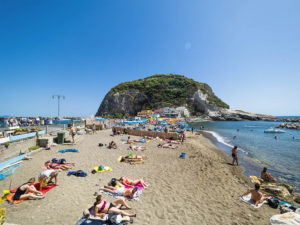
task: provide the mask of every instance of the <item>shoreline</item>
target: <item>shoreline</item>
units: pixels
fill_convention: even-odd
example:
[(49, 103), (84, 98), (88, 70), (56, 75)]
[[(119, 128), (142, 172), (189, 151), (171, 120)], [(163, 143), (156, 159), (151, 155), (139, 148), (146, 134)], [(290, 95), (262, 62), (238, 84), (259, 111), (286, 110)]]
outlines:
[[(128, 154), (128, 145), (122, 143), (121, 139), (128, 136), (110, 136), (112, 130), (103, 130), (94, 135), (83, 135), (77, 144), (69, 147), (57, 145), (49, 151), (41, 151), (34, 155), (33, 160), (22, 162), (22, 167), (14, 174), (0, 183), (2, 189), (7, 189), (12, 179), (12, 188), (17, 187), (33, 176), (37, 176), (42, 170), (41, 166), (45, 161), (54, 157), (62, 157), (72, 162), (76, 162), (75, 170), (81, 169), (89, 174), (86, 178), (80, 178), (66, 175), (65, 170), (59, 173), (59, 186), (48, 192), (45, 199), (25, 201), (17, 205), (10, 205), (6, 203), (1, 206), (7, 209), (6, 217), (8, 223), (25, 224), (75, 224), (81, 217), (83, 211), (94, 203), (93, 193), (102, 186), (107, 184), (113, 177), (118, 178), (124, 176), (132, 179), (143, 178), (151, 185), (143, 191), (140, 201), (129, 201), (128, 204), (134, 209), (130, 211), (138, 214), (133, 223), (138, 225), (149, 224), (199, 224), (200, 220), (202, 224), (267, 224), (270, 217), (280, 212), (266, 205), (259, 209), (255, 209), (239, 200), (239, 196), (249, 188), (250, 183), (242, 173), (242, 168), (229, 166), (230, 158), (223, 152), (214, 146), (208, 138), (201, 135), (192, 135), (188, 133), (186, 142), (177, 149), (165, 149), (157, 148), (159, 141), (155, 140), (139, 145), (146, 146), (147, 150), (143, 152), (136, 152), (137, 155), (145, 155), (149, 158), (146, 163), (137, 165), (130, 165), (117, 162), (118, 156)], [(113, 172), (91, 174), (92, 166), (103, 165), (113, 167)], [(99, 142), (108, 144), (113, 139), (118, 145), (118, 150), (97, 147)], [(79, 149), (79, 153), (58, 154), (57, 149), (74, 148)], [(181, 152), (187, 153), (187, 159), (177, 159)], [(102, 195), (108, 201), (114, 200), (110, 196)], [(134, 140), (139, 138), (133, 135)], [(60, 214), (63, 209), (63, 215)]]
[[(248, 177), (253, 176), (260, 177), (261, 169), (266, 166), (269, 167), (269, 162), (256, 156), (255, 153), (247, 151), (247, 146), (243, 146), (241, 141), (241, 143), (237, 144), (239, 147), (239, 163), (243, 170), (243, 175)], [(211, 129), (208, 130), (201, 130), (200, 132), (206, 135), (206, 137), (210, 139), (213, 145), (220, 149), (222, 151), (231, 159), (231, 150), (234, 144), (232, 143), (228, 143), (228, 136), (224, 135), (223, 136), (218, 132)], [(299, 193), (300, 189), (299, 182), (299, 176), (297, 177), (297, 172), (294, 177), (290, 177), (290, 174), (285, 173), (287, 172), (279, 169), (277, 170), (273, 167), (268, 170), (279, 179), (279, 183), (284, 183), (293, 186), (295, 192)]]

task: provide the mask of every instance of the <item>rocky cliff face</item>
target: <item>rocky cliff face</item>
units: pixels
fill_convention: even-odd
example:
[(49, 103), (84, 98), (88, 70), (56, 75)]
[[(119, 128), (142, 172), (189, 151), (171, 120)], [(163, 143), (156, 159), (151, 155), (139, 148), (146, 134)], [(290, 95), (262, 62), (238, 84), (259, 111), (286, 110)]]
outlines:
[(105, 116), (126, 115), (135, 116), (140, 111), (146, 109), (151, 109), (153, 110), (164, 107), (171, 107), (176, 108), (185, 115), (206, 117), (204, 118), (221, 121), (257, 120), (275, 121), (277, 119), (271, 116), (259, 114), (254, 114), (236, 110), (230, 110), (228, 105), (216, 96), (209, 85), (197, 82), (191, 79), (178, 75), (155, 75), (144, 79), (127, 82), (120, 84), (113, 88), (107, 93), (100, 106), (95, 116)]
[(210, 112), (214, 112), (224, 108), (230, 108), (227, 104), (223, 102), (216, 96), (214, 94), (211, 88), (206, 84), (200, 83), (182, 76), (176, 75), (156, 75), (140, 80), (123, 83), (113, 88), (107, 93), (98, 110), (96, 116), (114, 115), (118, 114), (135, 116), (140, 111), (144, 109), (150, 109), (154, 110), (163, 107), (185, 107), (190, 115), (198, 115), (207, 114)]

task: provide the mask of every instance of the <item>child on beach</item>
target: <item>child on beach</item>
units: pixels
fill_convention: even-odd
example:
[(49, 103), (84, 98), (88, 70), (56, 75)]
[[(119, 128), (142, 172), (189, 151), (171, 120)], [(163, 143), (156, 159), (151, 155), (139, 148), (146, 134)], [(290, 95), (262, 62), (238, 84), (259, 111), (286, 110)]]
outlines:
[[(58, 172), (54, 171), (56, 170), (51, 169), (49, 170), (45, 170), (39, 174), (41, 175), (38, 176), (38, 180), (40, 184), (40, 190), (41, 192), (42, 188), (47, 186), (47, 184), (51, 182), (54, 177), (55, 181), (55, 185), (58, 185), (58, 179), (57, 181)], [(48, 182), (47, 181), (48, 178), (50, 178)]]

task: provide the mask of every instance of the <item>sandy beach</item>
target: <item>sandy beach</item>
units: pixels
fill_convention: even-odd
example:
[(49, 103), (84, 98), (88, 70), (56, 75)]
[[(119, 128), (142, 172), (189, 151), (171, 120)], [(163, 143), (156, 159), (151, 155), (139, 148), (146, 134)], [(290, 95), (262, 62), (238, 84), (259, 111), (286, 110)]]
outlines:
[[(272, 209), (266, 204), (257, 210), (239, 200), (239, 196), (249, 188), (249, 184), (246, 178), (242, 176), (240, 168), (229, 165), (230, 159), (218, 149), (205, 136), (188, 133), (186, 142), (177, 149), (168, 149), (156, 148), (160, 141), (154, 140), (141, 145), (146, 146), (148, 150), (136, 154), (145, 155), (149, 158), (145, 164), (131, 165), (117, 162), (118, 156), (128, 154), (128, 145), (122, 143), (121, 139), (128, 136), (110, 136), (112, 130), (103, 130), (94, 135), (83, 135), (75, 145), (68, 146), (58, 145), (48, 151), (43, 150), (33, 155), (33, 159), (22, 163), (22, 167), (14, 174), (0, 183), (1, 190), (8, 189), (11, 180), (13, 189), (26, 182), (30, 177), (37, 177), (42, 170), (43, 163), (52, 158), (64, 158), (77, 164), (72, 170), (82, 170), (88, 173), (87, 177), (66, 176), (66, 171), (60, 172), (58, 178), (59, 185), (47, 193), (44, 200), (28, 200), (16, 205), (9, 205), (5, 203), (1, 206), (7, 209), (6, 222), (22, 225), (33, 224), (53, 224), (74, 225), (82, 216), (83, 211), (91, 206), (95, 199), (93, 195), (100, 187), (107, 184), (111, 179), (123, 176), (134, 179), (142, 178), (150, 185), (143, 192), (139, 201), (127, 201), (133, 209), (129, 211), (135, 213), (138, 217), (134, 218), (134, 224), (227, 224), (268, 224), (270, 216), (279, 213), (276, 209)], [(101, 165), (112, 167), (112, 172), (91, 174), (92, 167)], [(98, 143), (108, 144), (112, 139), (117, 143), (118, 149), (108, 149), (104, 146), (99, 148)], [(57, 153), (57, 150), (72, 148), (78, 149), (80, 153)], [(187, 159), (178, 159), (181, 152), (187, 153)], [(106, 200), (113, 201), (112, 197), (103, 195)], [(132, 140), (139, 138), (132, 136)]]

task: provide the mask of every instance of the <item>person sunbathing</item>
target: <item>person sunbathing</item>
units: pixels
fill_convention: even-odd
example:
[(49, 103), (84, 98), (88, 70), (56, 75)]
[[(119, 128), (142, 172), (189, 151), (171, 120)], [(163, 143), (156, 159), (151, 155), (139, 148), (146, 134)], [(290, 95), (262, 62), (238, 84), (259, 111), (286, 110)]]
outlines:
[(132, 208), (128, 206), (122, 198), (119, 198), (110, 203), (102, 199), (102, 195), (98, 195), (96, 198), (96, 200), (93, 207), (92, 208), (91, 213), (94, 213), (95, 218), (96, 217), (98, 216), (103, 218), (106, 213), (113, 214), (113, 213), (123, 215), (123, 216), (136, 217), (136, 214), (131, 214), (126, 212), (122, 210), (117, 208), (117, 207), (120, 203), (122, 208), (122, 206), (125, 206), (126, 209), (130, 209)]
[(135, 142), (139, 142), (139, 140), (131, 140), (129, 135), (127, 139), (127, 144), (131, 144)]
[(268, 170), (266, 169), (268, 168), (264, 167), (262, 172), (261, 173), (261, 177), (264, 181), (269, 182), (277, 182), (277, 179), (272, 176), (270, 175), (272, 174), (265, 172)]
[(117, 149), (117, 146), (115, 142), (113, 141), (112, 140), (109, 144), (109, 148)]
[(124, 187), (118, 187), (118, 188), (110, 186), (105, 186), (102, 188), (99, 189), (113, 194), (115, 194), (121, 196), (127, 197), (131, 199), (135, 198), (136, 197), (135, 194), (138, 189), (137, 187), (133, 187), (132, 189), (127, 189)]
[(181, 144), (181, 142), (179, 141), (172, 140), (168, 140), (167, 143), (177, 144)]
[(269, 197), (264, 196), (260, 191), (259, 193), (260, 185), (257, 183), (255, 183), (255, 188), (252, 188), (250, 189), (242, 195), (239, 197), (242, 197), (248, 195), (250, 192), (251, 194), (251, 200), (256, 203), (254, 205), (256, 206), (261, 203)]
[(164, 144), (159, 144), (158, 147), (161, 148), (161, 147), (164, 148), (168, 148), (175, 149), (179, 147), (176, 145), (174, 145), (166, 143)]
[(36, 190), (36, 188), (32, 185), (35, 181), (35, 178), (31, 178), (27, 183), (25, 183), (18, 187), (14, 195), (13, 200), (19, 200), (36, 199), (42, 199), (45, 197), (42, 193), (42, 192)]
[(142, 151), (146, 150), (146, 147), (142, 146), (136, 146), (130, 145), (128, 150), (139, 151), (139, 150)]
[(50, 161), (45, 162), (45, 166), (46, 166), (48, 170), (53, 169), (58, 170), (56, 169), (66, 170), (71, 168), (71, 167), (67, 165), (54, 163), (49, 160)]
[(66, 165), (70, 165), (75, 166), (75, 163), (71, 162), (67, 162), (66, 159), (62, 158), (64, 159), (58, 159), (54, 158), (50, 161), (52, 161), (52, 163), (62, 164)]
[(131, 163), (132, 162), (141, 162), (145, 160), (146, 158), (146, 156), (140, 156), (134, 155), (132, 156), (122, 156), (121, 160), (119, 161), (123, 162), (127, 162)]
[(138, 184), (140, 183), (144, 189), (145, 187), (146, 189), (147, 185), (144, 181), (144, 180), (141, 179), (133, 180), (123, 177), (120, 177), (118, 181), (122, 184), (130, 187), (134, 187)]

